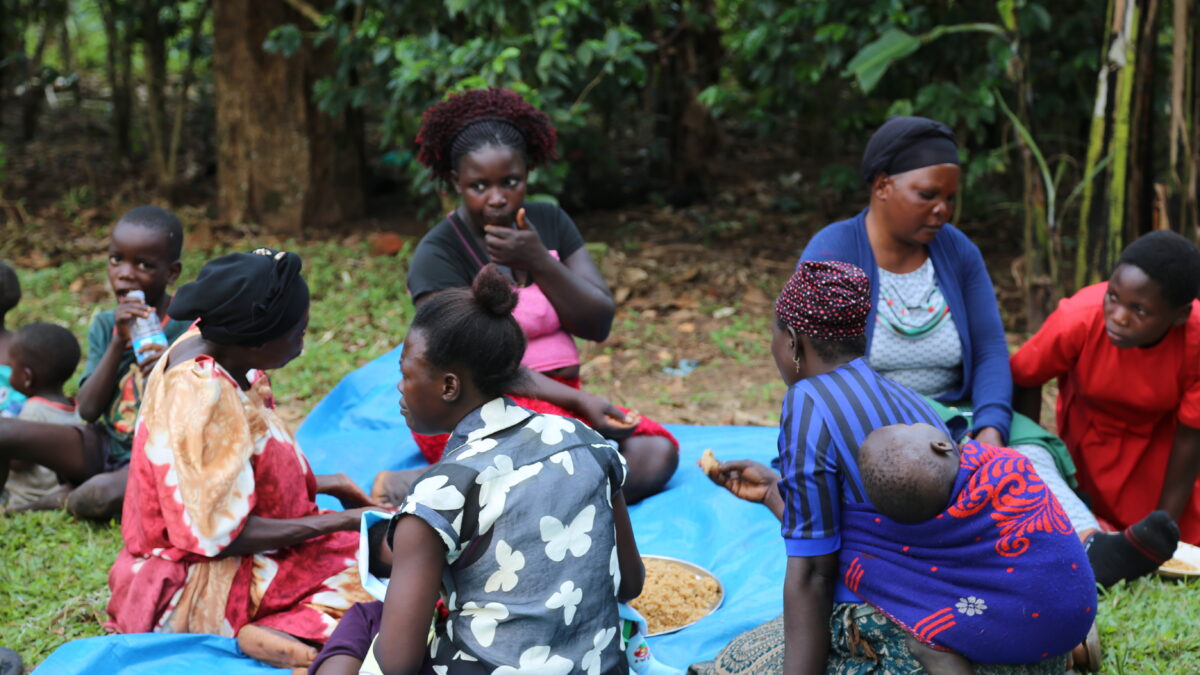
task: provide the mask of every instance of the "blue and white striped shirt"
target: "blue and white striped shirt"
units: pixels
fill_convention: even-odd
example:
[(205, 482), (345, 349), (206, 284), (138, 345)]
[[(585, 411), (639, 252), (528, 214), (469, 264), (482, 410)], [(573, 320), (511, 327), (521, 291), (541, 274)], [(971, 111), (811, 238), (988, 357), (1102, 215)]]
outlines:
[(778, 445), (782, 478), (778, 485), (785, 504), (782, 531), (788, 556), (812, 557), (837, 552), (840, 548), (841, 504), (868, 502), (857, 464), (859, 446), (873, 429), (893, 424), (927, 423), (951, 436), (940, 418), (919, 394), (872, 371), (864, 358), (859, 358), (831, 372), (799, 381), (790, 388), (784, 401)]

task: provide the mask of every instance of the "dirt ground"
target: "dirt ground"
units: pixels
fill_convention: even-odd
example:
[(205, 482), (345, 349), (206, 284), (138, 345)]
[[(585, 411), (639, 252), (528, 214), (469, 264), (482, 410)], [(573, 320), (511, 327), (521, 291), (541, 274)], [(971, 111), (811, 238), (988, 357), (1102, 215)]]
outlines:
[[(783, 390), (769, 353), (773, 298), (790, 273), (807, 239), (825, 224), (854, 214), (864, 203), (866, 194), (847, 194), (821, 185), (816, 158), (798, 158), (795, 148), (741, 145), (721, 165), (728, 168), (704, 202), (685, 208), (646, 204), (574, 215), (613, 292), (619, 308), (610, 338), (604, 343), (583, 345), (583, 377), (589, 389), (663, 422), (706, 424), (776, 424)], [(142, 202), (170, 203), (188, 226), (189, 248), (237, 244), (257, 235), (255, 227), (220, 222), (214, 211), (211, 129), (201, 121), (188, 126), (193, 139), (182, 160), (183, 186), (164, 196), (153, 191), (145, 166), (111, 161), (102, 124), (88, 108), (53, 111), (43, 123), (53, 130), (27, 146), (7, 146), (0, 188), (0, 256), (30, 269), (103, 253), (108, 225), (122, 210)], [(1015, 325), (1020, 303), (1013, 274), (1016, 246), (1009, 226), (968, 218), (963, 228), (984, 248), (1008, 324)], [(369, 216), (330, 232), (310, 233), (311, 238), (336, 238), (351, 242), (388, 231), (415, 242), (430, 224), (411, 216), (412, 209), (377, 193)], [(79, 280), (70, 287), (87, 303), (103, 301), (109, 293), (100, 280)], [(852, 166), (857, 158), (835, 160)]]

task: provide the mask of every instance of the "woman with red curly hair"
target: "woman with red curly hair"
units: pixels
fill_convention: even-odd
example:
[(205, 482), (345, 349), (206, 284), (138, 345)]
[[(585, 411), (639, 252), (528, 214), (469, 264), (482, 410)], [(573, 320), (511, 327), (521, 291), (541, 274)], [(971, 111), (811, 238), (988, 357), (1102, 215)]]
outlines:
[[(408, 274), (408, 289), (417, 306), (438, 291), (469, 286), (479, 270), (490, 262), (497, 264), (517, 289), (519, 299), (514, 315), (527, 336), (523, 383), (510, 393), (518, 404), (535, 411), (581, 419), (608, 439), (615, 441), (630, 470), (623, 490), (630, 504), (662, 490), (678, 464), (678, 442), (663, 426), (580, 389), (580, 360), (574, 337), (600, 342), (611, 332), (615, 303), (571, 218), (556, 204), (525, 202), (529, 171), (555, 158), (556, 132), (548, 117), (511, 90), (470, 90), (452, 96), (426, 110), (418, 137), (419, 159), (442, 186), (452, 186), (462, 199), (459, 206), (422, 238), (414, 254)], [(372, 493), (397, 505), (404, 497), (414, 472), (381, 472)], [(447, 437), (414, 435), (423, 454), (432, 463), (441, 459)]]

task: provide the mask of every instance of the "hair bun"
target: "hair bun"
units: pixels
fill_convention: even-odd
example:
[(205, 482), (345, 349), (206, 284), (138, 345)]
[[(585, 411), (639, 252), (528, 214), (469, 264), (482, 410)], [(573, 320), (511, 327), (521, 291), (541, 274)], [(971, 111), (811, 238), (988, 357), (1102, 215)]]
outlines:
[(490, 263), (481, 269), (474, 279), (471, 289), (475, 302), (488, 313), (501, 317), (510, 315), (517, 304), (518, 298), (508, 278), (503, 275), (494, 263)]

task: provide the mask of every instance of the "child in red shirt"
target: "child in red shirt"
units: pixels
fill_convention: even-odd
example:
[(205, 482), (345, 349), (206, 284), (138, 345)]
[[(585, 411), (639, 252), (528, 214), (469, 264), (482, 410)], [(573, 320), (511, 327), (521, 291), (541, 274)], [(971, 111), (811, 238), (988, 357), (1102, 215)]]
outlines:
[(1127, 528), (1126, 536), (1134, 547), (1153, 558), (1169, 557), (1170, 518), (1179, 523), (1183, 540), (1200, 544), (1200, 507), (1193, 490), (1200, 467), (1200, 310), (1200, 253), (1190, 241), (1172, 232), (1158, 231), (1145, 235), (1126, 248), (1108, 282), (1087, 287), (1062, 302), (1038, 332), (1010, 358), (1019, 411), (1039, 419), (1041, 385), (1056, 377), (1060, 387), (1056, 412), (1058, 429), (1078, 468), (1081, 487), (1091, 498), (1095, 514), (1124, 529), (1159, 509), (1156, 526), (1149, 529)]

